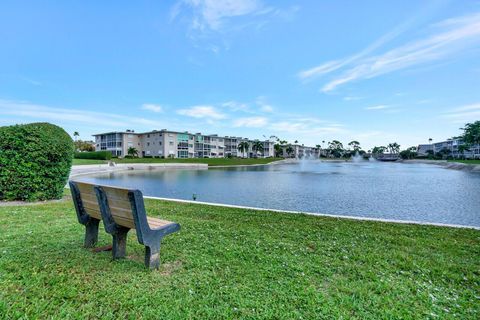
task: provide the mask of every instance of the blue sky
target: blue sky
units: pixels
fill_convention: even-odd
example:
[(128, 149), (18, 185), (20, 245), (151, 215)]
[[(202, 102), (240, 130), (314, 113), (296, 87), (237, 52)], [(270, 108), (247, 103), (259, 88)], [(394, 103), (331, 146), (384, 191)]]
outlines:
[(68, 132), (79, 131), (82, 139), (91, 139), (91, 134), (106, 131), (132, 129), (139, 131), (166, 129), (260, 138), (275, 135), (285, 139), (311, 145), (336, 139), (345, 143), (358, 139), (365, 149), (395, 141), (406, 147), (427, 142), (430, 137), (437, 141), (459, 134), (464, 123), (480, 120), (480, 1), (290, 1), (244, 0), (124, 1), (2, 1), (0, 8), (0, 125), (38, 121), (48, 121), (64, 127)]

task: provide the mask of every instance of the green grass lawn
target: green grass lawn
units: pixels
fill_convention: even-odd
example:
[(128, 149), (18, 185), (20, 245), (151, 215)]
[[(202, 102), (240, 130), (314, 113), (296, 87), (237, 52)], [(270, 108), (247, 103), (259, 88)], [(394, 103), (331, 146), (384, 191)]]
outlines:
[(82, 165), (99, 164), (105, 164), (109, 161), (102, 160), (84, 159), (73, 159), (73, 165)]
[[(161, 254), (162, 265), (160, 271), (147, 271), (143, 264), (143, 247), (137, 241), (133, 231), (129, 236), (127, 259), (111, 262), (111, 252), (94, 253), (82, 247), (84, 227), (77, 222), (71, 201), (18, 207), (0, 207), (0, 319), (28, 318), (185, 319), (189, 318), (208, 319), (318, 319), (322, 318), (341, 319), (455, 318), (478, 319), (480, 311), (480, 231), (440, 227), (367, 222), (328, 218), (147, 200), (146, 205), (149, 214), (179, 222), (183, 230), (164, 239)], [(101, 229), (99, 245), (109, 245), (112, 238)]]
[[(240, 165), (267, 164), (274, 161), (282, 160), (284, 158), (256, 158), (258, 159), (250, 158), (202, 158), (180, 159), (171, 159), (149, 158), (134, 158), (132, 159), (113, 159), (111, 160), (117, 163), (204, 163), (210, 166), (217, 166)], [(75, 159), (73, 161), (73, 165), (100, 164), (107, 163), (107, 161), (101, 160)]]
[(457, 162), (469, 164), (480, 164), (480, 160), (478, 159), (474, 160), (448, 160), (448, 162)]

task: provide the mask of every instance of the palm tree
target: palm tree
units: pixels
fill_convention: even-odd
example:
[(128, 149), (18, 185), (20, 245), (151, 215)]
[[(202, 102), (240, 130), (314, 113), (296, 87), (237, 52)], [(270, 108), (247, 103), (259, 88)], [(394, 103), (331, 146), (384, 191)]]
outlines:
[(245, 152), (248, 151), (249, 147), (249, 143), (247, 141), (243, 141), (239, 143), (237, 149), (241, 152), (243, 156), (245, 156)]
[(395, 154), (399, 153), (400, 149), (400, 145), (397, 143), (396, 142), (388, 144), (387, 149), (391, 150), (390, 151), (390, 153)]
[(386, 148), (387, 147), (381, 146), (378, 147), (376, 146), (371, 150), (373, 151), (371, 151), (373, 155), (382, 154), (383, 154)]
[(402, 159), (411, 159), (417, 156), (417, 147), (413, 146), (409, 148), (400, 152), (399, 154)]
[(275, 143), (274, 145), (275, 155), (277, 157), (281, 157), (283, 152), (283, 144), (279, 143)]
[(330, 154), (337, 158), (339, 158), (344, 154), (344, 150), (343, 145), (340, 141), (336, 140), (332, 140), (334, 141), (329, 142), (329, 148)]
[(137, 149), (133, 147), (129, 147), (127, 151), (127, 154), (133, 157), (138, 157), (138, 151)]
[(262, 142), (257, 140), (255, 140), (252, 144), (252, 149), (256, 154), (257, 156), (260, 151), (263, 155), (264, 146)]
[(460, 145), (458, 147), (458, 154), (459, 152), (462, 156), (463, 159), (464, 157), (464, 152), (466, 151), (470, 151), (468, 145), (464, 144)]
[(396, 154), (400, 152), (400, 145), (398, 143), (394, 142), (393, 145), (393, 152)]
[(353, 156), (358, 153), (359, 153), (360, 149), (361, 149), (360, 144), (359, 142), (354, 140), (347, 144), (349, 145), (349, 146), (353, 148), (353, 153), (352, 151), (350, 155)]
[(294, 151), (291, 145), (289, 145), (286, 149), (286, 153), (290, 156)]
[(278, 137), (273, 135), (274, 136), (270, 136), (270, 139), (275, 139), (273, 140), (277, 142), (274, 144), (275, 156), (278, 157), (282, 156), (283, 152), (283, 149), (288, 142), (286, 140), (282, 140)]
[(76, 130), (73, 134), (75, 141), (77, 141), (77, 139), (79, 136), (79, 132), (77, 131)]
[(347, 144), (352, 147), (354, 151), (356, 151), (360, 150), (360, 144), (359, 142), (354, 140), (355, 141), (351, 141), (351, 142)]
[[(432, 144), (432, 143), (433, 139), (431, 138), (428, 139), (430, 145), (431, 144)], [(435, 153), (433, 144), (432, 146), (432, 148), (433, 156)]]

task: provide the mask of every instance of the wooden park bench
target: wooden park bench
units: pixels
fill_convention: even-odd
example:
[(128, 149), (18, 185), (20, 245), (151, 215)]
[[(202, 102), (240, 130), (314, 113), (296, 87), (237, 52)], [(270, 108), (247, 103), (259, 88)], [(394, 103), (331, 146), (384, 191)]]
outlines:
[(84, 224), (86, 229), (84, 247), (93, 247), (97, 244), (99, 220), (102, 220), (107, 233), (111, 234), (113, 238), (112, 249), (113, 259), (123, 258), (126, 254), (126, 246), (127, 234), (130, 229), (135, 229), (138, 241), (145, 246), (145, 264), (147, 268), (153, 269), (159, 267), (160, 243), (163, 237), (180, 229), (180, 224), (152, 217), (147, 217), (141, 191), (104, 186), (99, 186), (85, 183), (70, 181), (69, 184), (79, 223)]

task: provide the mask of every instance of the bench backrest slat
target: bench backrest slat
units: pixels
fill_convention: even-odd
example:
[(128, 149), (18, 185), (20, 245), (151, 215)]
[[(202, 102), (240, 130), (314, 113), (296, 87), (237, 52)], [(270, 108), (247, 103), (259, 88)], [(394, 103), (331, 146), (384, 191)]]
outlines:
[[(131, 229), (135, 229), (134, 219), (132, 213), (132, 207), (128, 196), (129, 190), (117, 188), (102, 186), (103, 189), (107, 195), (108, 199), (108, 203), (114, 220), (117, 224)], [(78, 187), (85, 210), (91, 216), (98, 219), (102, 219), (97, 197), (94, 189), (94, 185), (79, 182), (75, 182)]]

